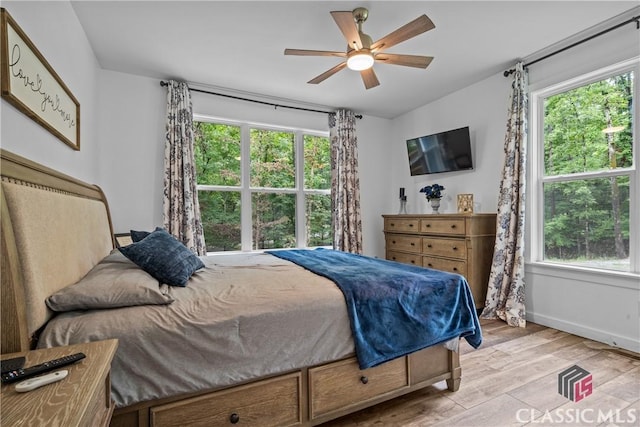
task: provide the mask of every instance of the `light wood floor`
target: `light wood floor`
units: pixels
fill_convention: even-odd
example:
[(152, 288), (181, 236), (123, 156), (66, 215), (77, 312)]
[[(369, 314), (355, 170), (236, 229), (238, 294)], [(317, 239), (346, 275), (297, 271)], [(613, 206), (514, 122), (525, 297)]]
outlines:
[[(623, 426), (640, 426), (640, 354), (615, 349), (603, 344), (531, 323), (525, 328), (512, 328), (500, 321), (482, 321), (484, 341), (480, 349), (474, 350), (462, 339), (461, 344), (462, 383), (458, 392), (448, 391), (444, 382), (325, 424), (322, 427), (367, 426), (412, 426), (464, 427), (481, 426), (493, 427), (510, 426), (547, 426), (564, 425), (579, 426), (588, 425), (608, 427)], [(559, 373), (572, 365), (577, 365), (591, 373), (593, 378), (593, 393), (578, 402), (573, 402), (558, 393), (557, 378)]]

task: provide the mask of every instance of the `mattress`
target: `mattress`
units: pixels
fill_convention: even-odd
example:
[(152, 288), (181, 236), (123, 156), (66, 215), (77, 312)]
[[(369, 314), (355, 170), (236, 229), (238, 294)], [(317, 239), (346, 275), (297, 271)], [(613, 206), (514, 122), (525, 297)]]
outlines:
[(340, 359), (355, 353), (344, 296), (332, 281), (312, 273), (290, 262), (267, 254), (250, 253), (201, 257), (206, 267), (193, 275), (185, 288), (171, 287), (172, 304), (166, 305), (148, 305), (122, 308), (68, 312), (57, 315), (45, 326), (38, 343), (38, 348), (67, 345), (111, 338), (119, 339), (119, 346), (112, 364), (112, 395), (117, 407), (126, 407), (140, 402), (229, 386), (266, 376)]

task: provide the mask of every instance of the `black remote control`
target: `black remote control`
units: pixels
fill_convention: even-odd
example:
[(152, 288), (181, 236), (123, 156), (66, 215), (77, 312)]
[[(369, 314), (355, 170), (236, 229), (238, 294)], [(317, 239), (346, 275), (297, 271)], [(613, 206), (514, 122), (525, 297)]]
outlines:
[(4, 360), (0, 361), (1, 375), (18, 369), (23, 368), (26, 359), (23, 355), (22, 357), (18, 357)]
[(1, 379), (3, 383), (11, 383), (25, 379), (40, 374), (51, 371), (76, 362), (86, 357), (82, 352), (66, 356), (45, 362), (41, 364), (30, 367), (16, 369), (6, 373), (2, 374)]

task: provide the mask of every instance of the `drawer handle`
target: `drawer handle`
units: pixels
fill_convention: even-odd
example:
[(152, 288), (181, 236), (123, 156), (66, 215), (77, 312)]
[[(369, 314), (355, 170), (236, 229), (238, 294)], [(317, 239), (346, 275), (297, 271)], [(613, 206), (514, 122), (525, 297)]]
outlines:
[(411, 242), (413, 243), (410, 243), (411, 246), (415, 246), (415, 243)]
[(431, 244), (427, 244), (428, 249), (429, 248), (432, 248), (432, 245)]
[(409, 224), (409, 226), (410, 228), (414, 226), (413, 224)]
[(411, 263), (414, 264), (415, 264), (415, 260), (411, 260)]
[(393, 255), (392, 260), (396, 260), (396, 257), (394, 256)]
[(426, 227), (429, 228), (431, 227), (431, 224), (426, 224)]
[(394, 240), (393, 239), (392, 244), (396, 244), (396, 241)]
[(390, 223), (390, 226), (393, 227), (395, 226), (395, 223)]
[(459, 270), (455, 267), (454, 266), (453, 271), (457, 271), (456, 272)]
[(452, 229), (455, 229), (456, 227), (455, 223), (454, 225), (453, 223), (451, 226)]
[(428, 263), (428, 267), (432, 267), (434, 266), (430, 263)]
[(366, 376), (362, 376), (360, 379), (361, 383), (363, 384), (367, 384), (369, 380), (368, 379)]
[(457, 246), (454, 246), (452, 249), (455, 251), (456, 250), (458, 250)]
[(232, 413), (230, 416), (229, 420), (231, 424), (236, 424), (239, 422), (240, 418), (238, 414), (236, 413)]

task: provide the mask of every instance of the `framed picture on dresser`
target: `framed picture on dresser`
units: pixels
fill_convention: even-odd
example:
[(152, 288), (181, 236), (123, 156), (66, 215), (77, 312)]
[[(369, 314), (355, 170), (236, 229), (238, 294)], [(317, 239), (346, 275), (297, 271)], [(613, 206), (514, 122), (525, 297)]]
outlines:
[(474, 213), (473, 194), (457, 194), (457, 213)]

